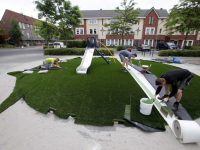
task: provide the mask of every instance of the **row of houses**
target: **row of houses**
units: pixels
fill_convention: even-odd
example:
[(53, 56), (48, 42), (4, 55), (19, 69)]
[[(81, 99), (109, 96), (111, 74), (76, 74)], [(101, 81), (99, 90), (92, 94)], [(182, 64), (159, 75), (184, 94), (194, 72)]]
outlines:
[[(2, 20), (6, 23), (4, 24), (0, 23), (0, 26), (4, 28), (5, 30), (5, 34), (1, 35), (0, 36), (0, 42), (1, 44), (5, 44), (8, 43), (9, 39), (9, 37), (7, 33), (10, 28), (10, 22), (12, 17), (13, 17), (18, 21), (20, 29), (21, 29), (23, 36), (21, 40), (14, 41), (17, 43), (22, 46), (22, 45), (27, 46), (33, 46), (31, 45), (38, 46), (42, 46), (40, 45), (45, 44), (45, 39), (41, 37), (38, 35), (34, 34), (35, 29), (33, 27), (34, 21), (35, 23), (37, 19), (36, 19), (32, 17), (27, 16), (22, 13), (19, 13), (9, 10), (6, 9), (3, 16), (1, 20)], [(55, 41), (57, 39), (52, 39), (52, 41)]]
[[(166, 31), (164, 25), (166, 21), (168, 14), (167, 10), (165, 9), (157, 9), (153, 8), (146, 10), (140, 10), (143, 12), (138, 16), (139, 20), (139, 23), (132, 26), (132, 31), (136, 32), (135, 33), (134, 35), (125, 35), (124, 38), (124, 45), (129, 45), (133, 46), (133, 45), (137, 46), (141, 44), (146, 44), (152, 46), (150, 47), (155, 47), (157, 42), (170, 42), (174, 43), (179, 47), (183, 46), (183, 44), (185, 41), (185, 33), (181, 33), (177, 32), (170, 36), (168, 35), (169, 31)], [(109, 23), (116, 20), (112, 19), (113, 16), (117, 16), (121, 14), (112, 11), (99, 9), (101, 10), (83, 10), (81, 11), (82, 15), (82, 24), (74, 30), (74, 38), (78, 40), (79, 39), (85, 39), (89, 36), (93, 36), (95, 37), (100, 41), (107, 46), (117, 45), (121, 45), (122, 43), (121, 36), (112, 36), (110, 35), (112, 31), (108, 28), (110, 27), (106, 28), (102, 25), (105, 23)], [(193, 31), (195, 32), (190, 33), (187, 39), (186, 44), (188, 46), (192, 46), (199, 45), (199, 39), (200, 41), (199, 32)]]
[[(199, 31), (194, 31), (188, 35), (187, 41), (185, 41), (185, 37), (185, 33), (181, 33), (177, 32), (170, 36), (168, 35), (169, 31), (166, 31), (164, 25), (166, 21), (168, 13), (166, 9), (155, 9), (153, 6), (151, 9), (145, 10), (140, 10), (143, 12), (138, 16), (139, 22), (133, 26), (131, 30), (136, 33), (133, 35), (124, 35), (124, 45), (137, 46), (141, 44), (146, 44), (152, 46), (150, 47), (155, 47), (157, 42), (171, 42), (175, 44), (179, 47), (183, 46), (184, 42), (186, 42), (186, 46), (195, 46), (199, 45), (199, 41), (200, 39), (199, 35)], [(114, 36), (110, 36), (112, 32), (109, 27), (104, 27), (103, 24), (106, 23), (110, 23), (117, 20), (112, 19), (113, 16), (117, 16), (121, 14), (112, 11), (99, 9), (101, 10), (81, 10), (82, 15), (81, 22), (81, 26), (74, 28), (74, 39), (78, 40), (83, 39), (87, 39), (88, 36), (93, 36), (97, 38), (101, 42), (107, 46), (113, 46), (122, 45), (121, 35)], [(46, 41), (42, 38), (34, 34), (33, 24), (37, 19), (18, 13), (14, 12), (10, 10), (6, 10), (2, 18), (5, 24), (0, 24), (5, 30), (7, 32), (10, 27), (10, 21), (13, 16), (17, 20), (22, 31), (23, 35), (22, 39), (17, 42), (21, 45), (41, 45)], [(9, 38), (7, 34), (1, 35), (0, 36), (0, 42), (5, 43)], [(52, 39), (53, 42), (57, 39)]]

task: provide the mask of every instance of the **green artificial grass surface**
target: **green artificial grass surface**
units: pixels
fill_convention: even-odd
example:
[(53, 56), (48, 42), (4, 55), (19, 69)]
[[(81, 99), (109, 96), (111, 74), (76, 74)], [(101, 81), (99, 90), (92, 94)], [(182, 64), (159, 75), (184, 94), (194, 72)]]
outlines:
[[(130, 104), (130, 95), (132, 95), (132, 103), (139, 109), (140, 98), (148, 97), (146, 95), (129, 73), (121, 72), (121, 64), (117, 61), (114, 63), (112, 58), (106, 58), (111, 61), (111, 65), (109, 65), (101, 58), (93, 58), (91, 65), (88, 70), (87, 75), (80, 75), (76, 74), (76, 69), (80, 64), (82, 59), (78, 58), (76, 59), (69, 60), (65, 63), (60, 63), (61, 69), (57, 70), (51, 70), (46, 74), (37, 74), (37, 71), (29, 75), (25, 75), (20, 72), (15, 72), (9, 73), (17, 78), (15, 88), (11, 94), (0, 106), (0, 113), (5, 110), (16, 102), (17, 102), (22, 96), (28, 105), (38, 111), (46, 114), (50, 107), (56, 109), (55, 114), (56, 115), (61, 118), (68, 118), (69, 113), (70, 114), (76, 115), (75, 123), (82, 124), (87, 124), (100, 126), (113, 125), (113, 119), (122, 120), (124, 117), (125, 106)], [(193, 119), (200, 117), (200, 113), (198, 109), (200, 105), (200, 101), (197, 96), (199, 92), (195, 89), (199, 85), (194, 82), (199, 83), (200, 77), (196, 76), (191, 82), (189, 86), (184, 90), (181, 102), (182, 104), (187, 110)], [(175, 69), (175, 67), (154, 62), (141, 61), (141, 65), (146, 65), (153, 64), (149, 71), (159, 77), (168, 70)], [(133, 121), (140, 122), (142, 113), (134, 114), (135, 109), (131, 113), (131, 117), (135, 116)], [(145, 124), (151, 124), (153, 128), (155, 121), (145, 119), (141, 121)], [(159, 113), (154, 111), (155, 114), (150, 118), (158, 117)], [(194, 99), (191, 100), (191, 91), (193, 91)], [(137, 65), (138, 60), (133, 60), (133, 63)], [(130, 126), (129, 125), (125, 120), (125, 125)]]
[[(192, 118), (192, 119), (196, 119), (200, 117), (200, 101), (199, 90), (200, 80), (200, 76), (197, 75), (193, 73), (194, 77), (191, 81), (189, 85), (183, 90), (182, 94), (182, 98), (180, 102), (182, 105), (186, 110)], [(175, 69), (180, 69), (180, 68), (173, 66), (156, 62), (151, 61), (139, 60), (133, 60), (133, 64), (138, 65), (138, 62), (141, 61), (141, 65), (148, 65), (152, 64), (151, 68), (149, 70), (153, 75), (154, 73), (157, 77), (161, 77), (161, 75), (170, 70)], [(182, 65), (184, 65), (183, 63)]]

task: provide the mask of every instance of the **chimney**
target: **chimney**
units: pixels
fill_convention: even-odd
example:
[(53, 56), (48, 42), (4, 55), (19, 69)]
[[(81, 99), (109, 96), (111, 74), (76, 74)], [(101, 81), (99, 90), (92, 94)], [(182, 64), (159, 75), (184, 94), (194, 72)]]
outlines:
[(102, 10), (101, 8), (100, 10)]
[(163, 10), (163, 8), (160, 8), (160, 10)]

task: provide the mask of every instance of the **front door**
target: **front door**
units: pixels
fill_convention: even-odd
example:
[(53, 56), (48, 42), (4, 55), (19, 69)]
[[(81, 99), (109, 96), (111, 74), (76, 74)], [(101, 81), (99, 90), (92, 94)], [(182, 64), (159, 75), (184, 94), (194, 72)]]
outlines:
[(101, 46), (102, 47), (104, 47), (102, 44), (104, 44), (104, 39), (101, 39), (101, 43), (102, 43)]

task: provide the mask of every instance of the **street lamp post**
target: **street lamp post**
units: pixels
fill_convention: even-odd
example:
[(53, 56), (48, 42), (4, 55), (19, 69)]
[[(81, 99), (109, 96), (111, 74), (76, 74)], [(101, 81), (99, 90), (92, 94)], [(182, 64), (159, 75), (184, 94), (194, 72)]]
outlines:
[[(164, 20), (161, 20), (161, 22), (162, 23), (158, 24), (157, 28), (157, 32), (158, 30), (159, 25), (164, 22)], [(156, 37), (156, 46), (155, 44), (157, 50), (157, 42), (158, 32), (156, 34), (157, 34)]]

